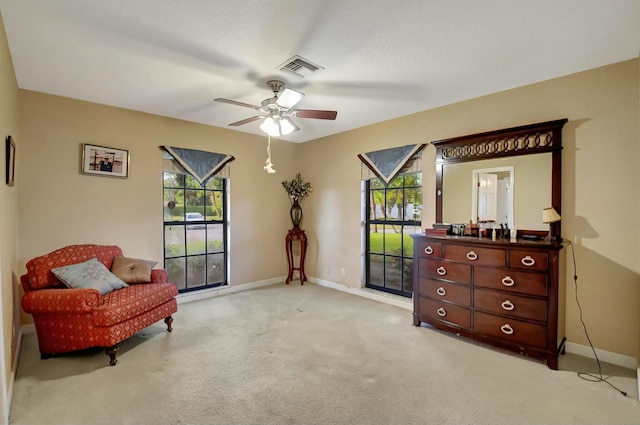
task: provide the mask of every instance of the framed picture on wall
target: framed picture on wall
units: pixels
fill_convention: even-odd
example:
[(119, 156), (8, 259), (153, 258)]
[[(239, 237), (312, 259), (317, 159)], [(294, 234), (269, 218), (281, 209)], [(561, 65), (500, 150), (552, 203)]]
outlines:
[(104, 176), (108, 177), (127, 178), (129, 171), (129, 151), (125, 150), (89, 144), (83, 144), (82, 157), (82, 173), (84, 174)]
[(6, 184), (9, 186), (13, 186), (15, 177), (15, 165), (16, 145), (14, 139), (10, 135), (6, 137)]

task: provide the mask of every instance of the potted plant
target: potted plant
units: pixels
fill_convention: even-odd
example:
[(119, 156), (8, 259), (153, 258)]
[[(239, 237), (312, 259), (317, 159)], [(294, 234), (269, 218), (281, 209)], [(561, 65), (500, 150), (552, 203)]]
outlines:
[(298, 228), (302, 220), (302, 209), (299, 203), (302, 199), (309, 195), (312, 190), (310, 182), (303, 181), (300, 173), (297, 173), (294, 179), (287, 181), (282, 181), (282, 185), (291, 199), (292, 203), (290, 214), (294, 228)]

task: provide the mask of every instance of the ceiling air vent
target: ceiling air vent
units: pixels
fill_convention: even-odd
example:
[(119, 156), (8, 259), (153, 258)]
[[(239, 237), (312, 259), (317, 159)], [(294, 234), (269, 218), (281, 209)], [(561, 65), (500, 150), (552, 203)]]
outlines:
[(320, 71), (324, 69), (324, 68), (309, 61), (299, 56), (295, 56), (288, 60), (278, 67), (282, 71), (286, 71), (291, 72), (301, 77), (305, 77), (311, 75)]

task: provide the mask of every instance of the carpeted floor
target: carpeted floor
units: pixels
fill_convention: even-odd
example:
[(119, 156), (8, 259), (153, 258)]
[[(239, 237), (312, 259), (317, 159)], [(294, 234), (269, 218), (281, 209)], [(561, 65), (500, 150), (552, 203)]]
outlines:
[(35, 334), (24, 336), (10, 410), (10, 424), (439, 424), (640, 424), (640, 408), (635, 371), (604, 365), (611, 382), (630, 394), (624, 397), (604, 383), (587, 382), (576, 375), (577, 368), (595, 368), (595, 362), (568, 355), (560, 359), (560, 371), (549, 370), (544, 364), (462, 341), (424, 327), (413, 327), (410, 311), (313, 284), (287, 286), (280, 284), (180, 305), (170, 335), (161, 321), (121, 344), (117, 366), (110, 367), (103, 350), (97, 349), (40, 361)]

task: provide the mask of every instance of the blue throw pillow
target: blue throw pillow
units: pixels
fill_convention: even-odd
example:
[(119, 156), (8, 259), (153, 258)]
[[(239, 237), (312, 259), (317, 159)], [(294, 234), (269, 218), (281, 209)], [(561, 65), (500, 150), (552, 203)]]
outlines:
[(117, 289), (128, 287), (129, 285), (112, 273), (99, 261), (95, 257), (85, 262), (52, 269), (52, 273), (69, 288), (90, 288), (97, 289), (103, 295)]

